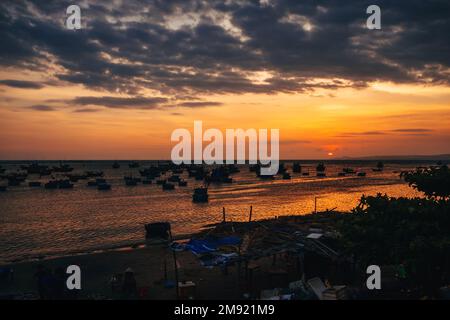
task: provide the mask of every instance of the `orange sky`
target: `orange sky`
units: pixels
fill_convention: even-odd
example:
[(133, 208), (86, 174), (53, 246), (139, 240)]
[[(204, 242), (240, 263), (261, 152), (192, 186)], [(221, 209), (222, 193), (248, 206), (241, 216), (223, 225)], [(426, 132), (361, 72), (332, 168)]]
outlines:
[(450, 72), (448, 32), (448, 3), (420, 1), (408, 3), (408, 11), (400, 1), (385, 2), (381, 6), (381, 25), (376, 30), (367, 26), (367, 4), (357, 0), (312, 2), (308, 1), (200, 1), (196, 0), (170, 1), (103, 1), (89, 0), (80, 2), (80, 28), (74, 30), (67, 25), (66, 2), (0, 1), (0, 35), (3, 43), (0, 52), (0, 159), (169, 159), (174, 144), (170, 140), (172, 131), (179, 128), (193, 129), (194, 120), (202, 120), (204, 128), (233, 129), (278, 129), (280, 134), (280, 158), (285, 159), (313, 159), (378, 156), (450, 154)]
[[(26, 106), (44, 104), (51, 100), (71, 99), (80, 96), (101, 96), (102, 93), (88, 90), (80, 86), (62, 87), (47, 86), (41, 89), (23, 89), (0, 86), (0, 95), (2, 103), (0, 110), (0, 125), (2, 129), (2, 137), (0, 141), (0, 159), (169, 159), (172, 145), (170, 141), (171, 132), (178, 127), (192, 129), (194, 120), (202, 120), (205, 128), (218, 128), (222, 130), (229, 128), (278, 128), (280, 132), (280, 155), (282, 159), (303, 158), (307, 159), (351, 156), (433, 154), (450, 153), (449, 141), (450, 135), (450, 88), (441, 86), (397, 85), (390, 83), (371, 83), (368, 88), (358, 89), (317, 90), (310, 94), (233, 94), (202, 96), (204, 100), (222, 102), (222, 106), (193, 108), (173, 107), (160, 110), (119, 109), (100, 108), (97, 112), (77, 113), (69, 106), (56, 106), (53, 111), (35, 111)], [(11, 75), (0, 74), (6, 79)]]

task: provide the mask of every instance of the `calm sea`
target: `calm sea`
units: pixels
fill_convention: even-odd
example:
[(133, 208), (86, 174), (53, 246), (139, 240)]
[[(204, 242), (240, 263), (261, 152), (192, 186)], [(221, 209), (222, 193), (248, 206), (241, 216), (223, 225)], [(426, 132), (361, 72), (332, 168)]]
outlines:
[[(49, 177), (30, 176), (21, 186), (8, 188), (7, 192), (0, 192), (0, 264), (36, 258), (88, 252), (136, 243), (144, 241), (144, 224), (157, 221), (170, 221), (175, 234), (193, 233), (205, 225), (222, 221), (222, 207), (226, 208), (227, 218), (235, 221), (248, 219), (249, 207), (253, 206), (253, 220), (284, 215), (302, 215), (313, 211), (316, 196), (318, 210), (332, 209), (349, 210), (357, 204), (362, 194), (373, 195), (379, 192), (395, 196), (420, 196), (399, 178), (399, 171), (425, 164), (408, 162), (385, 163), (385, 170), (381, 172), (371, 172), (376, 162), (327, 162), (327, 178), (315, 178), (315, 161), (301, 162), (304, 171), (312, 172), (309, 177), (293, 172), (291, 180), (283, 180), (280, 176), (271, 181), (260, 180), (245, 166), (240, 166), (241, 173), (232, 174), (233, 184), (211, 185), (209, 190), (210, 202), (205, 204), (192, 203), (192, 190), (202, 183), (188, 177), (186, 171), (181, 176), (189, 182), (187, 187), (177, 187), (172, 191), (163, 191), (160, 185), (152, 184), (126, 187), (122, 176), (132, 174), (138, 178), (140, 168), (130, 169), (127, 161), (120, 162), (121, 169), (112, 169), (112, 161), (69, 161), (76, 174), (89, 170), (103, 170), (105, 179), (112, 185), (112, 191), (100, 191), (87, 185), (87, 180), (79, 180), (72, 189), (48, 190), (28, 187), (28, 181), (48, 181)], [(367, 172), (367, 177), (337, 177), (344, 166)], [(1, 166), (9, 172), (19, 169), (26, 162), (0, 162)], [(140, 161), (141, 169), (155, 162)], [(58, 165), (58, 162), (41, 162), (40, 164)], [(291, 173), (291, 163), (287, 162), (287, 168)], [(7, 184), (4, 179), (0, 185)]]

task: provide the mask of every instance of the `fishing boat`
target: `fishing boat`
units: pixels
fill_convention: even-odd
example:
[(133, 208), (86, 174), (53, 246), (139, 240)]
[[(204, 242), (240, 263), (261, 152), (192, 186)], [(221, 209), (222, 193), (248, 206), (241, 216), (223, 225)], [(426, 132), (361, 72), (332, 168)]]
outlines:
[(80, 180), (84, 180), (88, 178), (89, 177), (85, 174), (66, 174), (65, 176), (72, 182), (78, 182)]
[(144, 225), (145, 229), (146, 235), (145, 234), (146, 239), (156, 239), (167, 240), (171, 238), (171, 227), (170, 223), (166, 222), (154, 222), (156, 223), (151, 223)]
[(141, 180), (142, 179), (135, 178), (131, 176), (129, 177), (124, 177), (125, 182), (126, 186), (136, 186)]
[(103, 191), (111, 190), (111, 185), (107, 183), (100, 183), (102, 184), (98, 184), (97, 189)]
[(74, 183), (79, 181), (79, 178), (76, 176), (70, 175), (66, 175), (66, 176), (71, 182), (75, 182)]
[(167, 181), (172, 182), (179, 182), (180, 180), (180, 179), (179, 175), (173, 175), (167, 179), (169, 180)]
[(68, 172), (72, 172), (74, 168), (69, 166), (68, 164), (62, 164), (61, 161), (59, 166), (54, 166), (52, 169), (53, 172), (58, 172), (63, 173)]
[(112, 166), (113, 169), (119, 169), (120, 168), (120, 164), (116, 161), (115, 161)]
[(173, 170), (172, 168), (172, 173), (175, 174), (182, 174), (183, 172), (183, 168), (174, 168)]
[(17, 172), (9, 174), (5, 177), (8, 181), (8, 185), (11, 186), (18, 186), (23, 182), (24, 182), (28, 175), (27, 173), (20, 172)]
[(208, 188), (202, 187), (198, 188), (196, 188), (194, 189), (193, 198), (193, 202), (197, 203), (208, 202), (208, 197), (209, 199), (208, 192)]
[(294, 162), (293, 167), (293, 172), (296, 173), (301, 173), (302, 169), (301, 165), (297, 162)]
[(45, 189), (57, 189), (58, 187), (58, 181), (56, 180), (53, 180), (49, 181), (44, 185)]
[(326, 177), (326, 173), (325, 172), (326, 168), (324, 164), (323, 163), (319, 163), (316, 168), (316, 176), (319, 177)]
[(195, 180), (200, 181), (205, 179), (207, 175), (207, 173), (203, 171), (197, 171), (195, 175)]
[(357, 175), (359, 177), (365, 177), (366, 176), (366, 172), (358, 172)]
[(273, 180), (275, 178), (274, 175), (258, 175), (259, 178), (263, 180)]
[(240, 172), (240, 170), (237, 165), (233, 164), (229, 164), (231, 165), (227, 165), (228, 172), (231, 174), (238, 173)]
[(98, 178), (97, 177), (96, 182), (97, 185), (104, 184), (106, 183), (106, 180), (103, 178)]
[(129, 168), (136, 168), (140, 167), (140, 164), (138, 162), (134, 161), (130, 163), (129, 164)]
[(291, 176), (287, 171), (283, 173), (283, 178), (284, 180), (288, 180), (291, 179)]
[(134, 179), (129, 179), (131, 180), (126, 180), (125, 182), (126, 186), (135, 186), (137, 185), (137, 181)]
[(141, 170), (139, 170), (140, 175), (142, 176), (154, 178), (158, 177), (161, 175), (162, 169), (155, 166), (150, 166), (152, 167), (145, 168)]
[(167, 182), (166, 181), (165, 179), (158, 179), (157, 181), (156, 179), (156, 184), (158, 185), (162, 185)]
[(187, 185), (187, 181), (183, 180), (180, 180), (178, 183), (179, 186), (182, 187), (186, 187)]
[(104, 173), (103, 171), (86, 171), (85, 175), (87, 179), (88, 178), (92, 178), (101, 177), (105, 174)]
[(42, 177), (43, 176), (48, 176), (52, 174), (52, 170), (49, 168), (44, 168), (42, 169), (37, 173)]
[(27, 171), (28, 174), (42, 174), (50, 171), (46, 165), (39, 165), (38, 162), (34, 161), (29, 165), (25, 165), (21, 166), (21, 169)]
[(74, 186), (75, 185), (71, 183), (70, 180), (61, 180), (59, 181), (58, 182), (58, 188), (61, 189), (72, 189)]
[(377, 169), (382, 170), (384, 169), (384, 163), (381, 161), (380, 160), (377, 164)]
[(227, 167), (225, 166), (221, 166), (213, 169), (210, 175), (206, 176), (206, 179), (207, 183), (232, 183), (232, 178), (228, 176), (230, 175), (230, 174)]
[(97, 182), (95, 181), (88, 181), (87, 186), (90, 187), (96, 187), (97, 186)]
[(143, 180), (142, 179), (142, 183), (145, 185), (149, 185), (152, 184), (152, 180), (148, 178), (147, 178)]
[(19, 179), (13, 178), (9, 178), (8, 181), (8, 186), (19, 186), (23, 181)]
[(166, 182), (166, 183), (163, 184), (162, 187), (163, 190), (173, 190), (175, 189), (175, 185), (171, 183)]
[(319, 172), (324, 172), (326, 169), (325, 165), (323, 163), (319, 163), (316, 168), (316, 171)]
[(233, 181), (234, 180), (230, 177), (223, 177), (222, 179), (222, 183), (232, 183)]

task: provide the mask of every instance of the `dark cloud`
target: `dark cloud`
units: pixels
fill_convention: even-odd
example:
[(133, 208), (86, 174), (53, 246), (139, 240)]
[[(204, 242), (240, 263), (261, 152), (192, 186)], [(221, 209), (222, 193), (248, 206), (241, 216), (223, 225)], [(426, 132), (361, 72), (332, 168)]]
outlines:
[(407, 133), (423, 133), (430, 132), (434, 131), (432, 129), (416, 128), (404, 128), (402, 129), (398, 129), (390, 130), (394, 132)]
[[(197, 108), (221, 106), (224, 103), (212, 101), (188, 101), (172, 104), (170, 99), (163, 97), (144, 97), (140, 96), (130, 97), (123, 97), (103, 96), (99, 97), (89, 96), (80, 96), (82, 97), (77, 97), (71, 100), (48, 100), (48, 102), (53, 102), (62, 103), (68, 106), (99, 106), (114, 109), (139, 109), (150, 110), (164, 108), (180, 107), (189, 108)], [(98, 111), (98, 109), (81, 108), (74, 111), (77, 112), (89, 112)]]
[(79, 108), (81, 109), (77, 109), (72, 112), (76, 113), (93, 113), (101, 111), (100, 109), (88, 108)]
[(44, 87), (44, 85), (40, 83), (32, 81), (16, 80), (0, 80), (0, 85), (3, 85), (16, 88), (29, 89), (39, 89)]
[(394, 129), (385, 131), (373, 130), (375, 131), (355, 132), (348, 132), (337, 135), (336, 137), (345, 138), (355, 137), (360, 136), (374, 136), (390, 134), (394, 133), (398, 133), (412, 135), (425, 135), (429, 133), (434, 131), (432, 129), (418, 128), (401, 128), (399, 129)]
[(344, 138), (348, 137), (363, 136), (372, 136), (383, 135), (387, 133), (383, 131), (379, 131), (373, 130), (375, 131), (356, 132), (347, 132), (337, 135), (336, 137)]
[(205, 107), (220, 106), (224, 104), (220, 102), (219, 102), (199, 101), (191, 101), (187, 102), (180, 103), (176, 106), (192, 108)]
[(35, 111), (45, 111), (43, 112), (51, 111), (55, 111), (56, 109), (54, 107), (46, 105), (32, 105), (34, 106), (30, 106), (29, 109), (31, 109)]
[(156, 109), (159, 105), (168, 101), (168, 99), (160, 97), (155, 97), (151, 98), (145, 97), (122, 97), (113, 97), (109, 96), (95, 97), (86, 96), (84, 97), (77, 97), (69, 102), (76, 105), (81, 105), (85, 106), (89, 105), (94, 106), (101, 106), (109, 108), (118, 109)]
[[(196, 95), (200, 93), (267, 93), (288, 92), (309, 93), (318, 88), (335, 89), (343, 87), (363, 88), (370, 81), (380, 80), (401, 83), (422, 83), (449, 84), (450, 50), (448, 39), (450, 32), (450, 2), (443, 0), (421, 1), (394, 1), (380, 0), (376, 3), (382, 8), (382, 30), (368, 30), (364, 27), (367, 16), (365, 10), (372, 2), (355, 0), (344, 1), (332, 0), (317, 1), (271, 0), (269, 5), (262, 5), (257, 0), (227, 1), (217, 0), (203, 1), (187, 0), (159, 1), (123, 1), (115, 6), (103, 1), (90, 1), (82, 6), (83, 29), (76, 31), (64, 29), (65, 9), (71, 1), (6, 1), (0, 4), (0, 35), (2, 42), (0, 49), (0, 65), (17, 67), (46, 72), (50, 60), (56, 63), (61, 71), (55, 75), (56, 80), (79, 84), (94, 89), (139, 96), (148, 88), (165, 96), (184, 95)], [(129, 105), (133, 107), (152, 107), (151, 103)], [(259, 72), (266, 72), (267, 78), (256, 80)], [(113, 108), (123, 106), (114, 102), (103, 105)], [(317, 77), (325, 80), (312, 82)]]

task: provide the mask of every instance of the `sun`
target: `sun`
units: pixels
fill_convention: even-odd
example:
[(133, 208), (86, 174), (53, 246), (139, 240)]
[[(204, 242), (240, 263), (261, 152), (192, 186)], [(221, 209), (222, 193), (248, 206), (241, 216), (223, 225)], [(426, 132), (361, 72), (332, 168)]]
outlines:
[(334, 155), (333, 152), (328, 152), (328, 156), (333, 156)]

